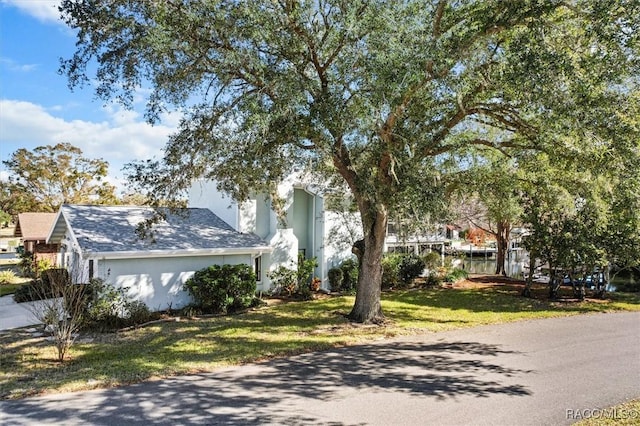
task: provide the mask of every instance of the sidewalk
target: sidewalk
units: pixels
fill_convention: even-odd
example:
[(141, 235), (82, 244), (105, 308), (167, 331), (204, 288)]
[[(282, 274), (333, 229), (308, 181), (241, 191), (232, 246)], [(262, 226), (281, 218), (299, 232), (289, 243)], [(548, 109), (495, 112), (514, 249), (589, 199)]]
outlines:
[(33, 302), (17, 303), (13, 300), (13, 295), (8, 295), (0, 298), (0, 331), (29, 326), (39, 324), (29, 309)]

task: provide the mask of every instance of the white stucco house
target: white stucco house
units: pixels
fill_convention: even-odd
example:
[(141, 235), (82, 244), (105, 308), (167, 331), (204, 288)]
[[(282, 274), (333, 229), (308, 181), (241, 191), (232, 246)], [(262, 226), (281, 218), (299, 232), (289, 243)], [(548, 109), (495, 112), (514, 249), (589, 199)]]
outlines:
[(58, 265), (67, 268), (77, 282), (86, 282), (92, 278), (100, 278), (117, 287), (126, 287), (132, 297), (143, 302), (152, 310), (182, 307), (190, 302), (189, 294), (183, 290), (183, 284), (196, 271), (215, 264), (244, 264), (253, 265), (257, 273), (259, 286), (266, 278), (266, 272), (262, 267), (262, 258), (270, 254), (273, 247), (253, 233), (240, 231), (230, 226), (208, 209), (200, 208), (187, 208), (175, 214), (164, 210), (165, 218), (152, 226), (150, 238), (141, 239), (136, 232), (137, 226), (155, 214), (151, 207), (63, 205), (57, 215), (47, 239), (49, 243), (59, 244)]
[[(263, 195), (255, 195), (245, 202), (239, 203), (218, 190), (215, 182), (203, 180), (194, 182), (188, 194), (188, 207), (209, 209), (239, 232), (255, 234), (268, 243), (273, 251), (262, 255), (262, 265), (265, 272), (272, 271), (280, 266), (284, 266), (294, 269), (297, 264), (298, 253), (303, 254), (308, 259), (316, 257), (318, 265), (314, 273), (322, 282), (322, 288), (329, 289), (328, 269), (337, 266), (345, 259), (353, 256), (351, 252), (352, 245), (360, 236), (361, 229), (359, 215), (351, 215), (346, 221), (344, 215), (325, 209), (325, 201), (322, 190), (307, 181), (302, 174), (293, 174), (278, 186), (278, 196), (284, 200), (285, 219), (279, 219), (271, 204), (270, 197)], [(268, 291), (272, 287), (267, 275), (258, 285), (259, 290)]]

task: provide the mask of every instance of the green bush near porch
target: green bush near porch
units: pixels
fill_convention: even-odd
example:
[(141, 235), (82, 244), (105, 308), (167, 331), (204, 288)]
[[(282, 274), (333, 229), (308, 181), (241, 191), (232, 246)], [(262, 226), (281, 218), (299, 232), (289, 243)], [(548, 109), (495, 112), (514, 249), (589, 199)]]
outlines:
[(210, 313), (224, 313), (233, 312), (247, 308), (251, 305), (255, 297), (256, 289), (256, 276), (251, 267), (245, 264), (238, 265), (213, 265), (195, 272), (193, 276), (187, 280), (184, 286), (193, 298), (196, 306)]

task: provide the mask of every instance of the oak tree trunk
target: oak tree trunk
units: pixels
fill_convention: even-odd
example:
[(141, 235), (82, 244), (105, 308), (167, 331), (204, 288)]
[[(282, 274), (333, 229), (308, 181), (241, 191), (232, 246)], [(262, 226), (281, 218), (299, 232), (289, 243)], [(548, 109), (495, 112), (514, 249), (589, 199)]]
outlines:
[(529, 270), (525, 285), (522, 294), (525, 297), (531, 297), (532, 293), (531, 292), (536, 266), (537, 253), (532, 250), (529, 254)]
[(354, 245), (353, 251), (358, 257), (360, 270), (355, 302), (349, 316), (352, 321), (362, 323), (378, 323), (384, 320), (380, 302), (382, 277), (382, 259), (386, 235), (388, 216), (386, 210), (381, 209), (363, 219), (365, 238)]
[(506, 222), (500, 221), (497, 223), (496, 242), (497, 249), (496, 258), (496, 266), (495, 275), (501, 275), (505, 276), (507, 275), (505, 266), (509, 243), (509, 238), (511, 226)]

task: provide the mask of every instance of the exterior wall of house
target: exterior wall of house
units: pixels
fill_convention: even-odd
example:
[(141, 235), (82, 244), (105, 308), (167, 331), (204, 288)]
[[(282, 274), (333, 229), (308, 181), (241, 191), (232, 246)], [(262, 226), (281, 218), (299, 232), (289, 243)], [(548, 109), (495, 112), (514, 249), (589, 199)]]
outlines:
[(241, 230), (240, 210), (240, 206), (233, 200), (218, 190), (216, 186), (216, 182), (212, 181), (198, 180), (193, 184), (188, 193), (188, 206), (196, 208), (207, 208), (236, 230), (242, 232), (253, 232)]
[(339, 266), (345, 260), (354, 256), (351, 251), (353, 244), (357, 241), (362, 238), (362, 229), (359, 215), (350, 213), (340, 213), (328, 211), (325, 214), (325, 230), (324, 234), (325, 244), (324, 252), (328, 268)]
[(322, 287), (326, 289), (330, 290), (330, 284), (328, 281), (328, 272), (331, 268), (339, 266), (344, 260), (355, 257), (351, 250), (354, 243), (358, 240), (362, 238), (362, 228), (359, 214), (344, 212), (325, 211), (323, 215), (324, 220), (323, 237), (323, 276)]
[(314, 197), (303, 189), (296, 188), (293, 192), (293, 201), (290, 210), (290, 220), (293, 231), (298, 241), (298, 251), (305, 254), (305, 258), (310, 258), (315, 256), (314, 244), (313, 244), (315, 236), (314, 229), (315, 228), (313, 206)]
[(53, 265), (57, 265), (57, 254), (59, 248), (57, 244), (47, 244), (42, 240), (24, 240), (22, 243), (25, 251), (33, 254), (33, 260), (34, 264), (40, 261), (48, 261)]
[(266, 240), (272, 234), (272, 230), (277, 228), (277, 222), (275, 214), (271, 209), (269, 201), (259, 195), (254, 197), (241, 203), (239, 207), (239, 227), (235, 230), (248, 233), (253, 233)]
[(329, 289), (328, 271), (331, 267), (339, 265), (343, 260), (352, 256), (351, 249), (353, 242), (359, 238), (360, 228), (359, 215), (347, 214), (348, 218), (324, 210), (324, 199), (317, 191), (304, 185), (294, 176), (278, 187), (279, 196), (284, 200), (284, 208), (286, 215), (286, 223), (281, 223), (272, 209), (270, 202), (264, 195), (258, 195), (240, 204), (219, 193), (214, 182), (197, 181), (189, 192), (189, 207), (208, 208), (240, 232), (252, 232), (266, 240), (273, 249), (273, 253), (262, 255), (262, 267), (265, 277), (258, 284), (258, 289), (264, 291), (271, 290), (271, 284), (266, 274), (282, 266), (294, 268), (297, 262), (298, 253), (304, 251), (306, 258), (316, 258), (319, 264), (313, 274), (322, 279), (322, 288)]
[(24, 240), (23, 243), (22, 242), (25, 251), (33, 253), (35, 249), (35, 245), (37, 244), (37, 241), (29, 240)]
[(253, 267), (255, 257), (248, 255), (171, 257), (152, 258), (102, 259), (94, 260), (95, 276), (116, 287), (128, 288), (128, 293), (132, 298), (142, 301), (152, 310), (162, 310), (170, 308), (180, 308), (190, 303), (190, 295), (183, 289), (183, 285), (196, 271), (212, 265), (235, 264), (247, 264)]
[[(117, 287), (127, 287), (129, 293), (134, 299), (142, 301), (152, 310), (161, 310), (169, 308), (181, 308), (190, 302), (189, 294), (182, 289), (184, 282), (193, 275), (196, 271), (212, 265), (235, 264), (247, 264), (253, 268), (255, 264), (255, 256), (250, 254), (234, 255), (226, 255), (138, 258), (115, 259), (83, 257), (78, 247), (67, 232), (62, 241), (58, 255), (57, 265), (67, 269), (73, 281), (77, 283), (86, 283), (91, 278), (101, 278), (106, 282)], [(257, 286), (259, 291), (266, 279), (266, 271), (262, 266)]]
[(57, 254), (56, 266), (66, 268), (69, 272), (71, 280), (75, 283), (87, 283), (91, 277), (90, 274), (89, 264), (82, 257), (80, 248), (71, 237), (69, 230), (67, 230), (59, 245), (59, 250)]

